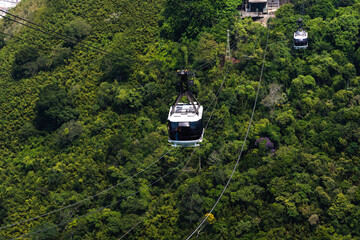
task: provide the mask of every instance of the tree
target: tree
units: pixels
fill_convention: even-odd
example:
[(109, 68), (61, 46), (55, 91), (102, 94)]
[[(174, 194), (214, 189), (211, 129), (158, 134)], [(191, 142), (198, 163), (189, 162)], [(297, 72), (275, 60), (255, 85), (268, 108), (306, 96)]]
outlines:
[(163, 14), (164, 20), (161, 27), (161, 33), (163, 37), (176, 41), (183, 37), (194, 38), (202, 31), (206, 28), (210, 28), (217, 24), (215, 23), (223, 19), (228, 19), (231, 17), (237, 6), (241, 5), (241, 0), (233, 0), (229, 1), (221, 0), (212, 0), (192, 1), (188, 0), (180, 2), (173, 0), (167, 0)]
[(70, 57), (71, 53), (71, 49), (69, 48), (58, 46), (57, 46), (53, 49), (51, 59), (52, 57), (52, 67), (54, 68), (61, 65), (65, 63), (65, 59), (66, 60)]
[(83, 131), (83, 125), (79, 122), (75, 122), (74, 120), (70, 120), (69, 122), (63, 124), (60, 129), (59, 128), (55, 137), (55, 141), (59, 146), (64, 147), (70, 144), (77, 138), (78, 138)]
[(79, 114), (77, 110), (73, 106), (72, 100), (65, 91), (55, 84), (45, 86), (39, 94), (39, 99), (37, 100), (35, 108), (36, 112), (35, 124), (38, 129), (42, 130), (51, 131), (56, 129), (64, 123), (77, 118)]
[(359, 24), (359, 20), (357, 16), (345, 14), (333, 19), (330, 23), (329, 27), (329, 37), (332, 41), (334, 46), (343, 51), (347, 53), (348, 56), (352, 56), (356, 50), (356, 45), (358, 40)]
[(48, 60), (45, 56), (40, 54), (37, 48), (30, 46), (25, 46), (19, 51), (15, 54), (15, 59), (13, 64), (12, 73), (12, 77), (17, 80), (24, 78), (30, 77), (34, 75), (41, 70), (45, 70), (47, 69), (49, 65)]
[(65, 25), (65, 34), (69, 36), (78, 40), (78, 41), (83, 39), (85, 37), (90, 34), (91, 29), (91, 25), (86, 22), (83, 18), (79, 17), (76, 18)]
[(269, 85), (269, 93), (266, 97), (262, 99), (260, 103), (265, 106), (273, 110), (274, 106), (278, 105), (279, 104), (284, 104), (282, 103), (286, 102), (287, 98), (286, 94), (281, 91), (282, 85), (274, 83), (273, 83)]
[(116, 80), (120, 82), (124, 82), (128, 80), (134, 60), (130, 49), (126, 48), (115, 52), (115, 54), (105, 56), (101, 64), (101, 68), (103, 72), (103, 76), (102, 78), (103, 80), (108, 82), (112, 82)]
[(317, 4), (311, 7), (310, 13), (309, 15), (313, 18), (322, 17), (323, 19), (332, 18), (335, 16), (335, 9), (333, 5), (330, 1), (326, 0), (320, 0)]
[(209, 33), (203, 33), (205, 34), (201, 34), (200, 41), (199, 39), (197, 50), (198, 48), (198, 53), (195, 57), (195, 60), (199, 62), (203, 62), (207, 63), (214, 62), (224, 50), (225, 47), (224, 44), (220, 44), (216, 42), (213, 35)]
[(183, 195), (182, 199), (180, 203), (180, 214), (182, 218), (188, 221), (189, 221), (190, 226), (192, 222), (197, 220), (201, 216), (202, 204), (203, 201), (201, 195), (201, 190), (198, 183), (192, 183), (187, 186), (186, 190)]
[(36, 232), (40, 230), (43, 230), (36, 234), (32, 235), (31, 239), (34, 240), (53, 240), (58, 239), (59, 235), (59, 233), (54, 224), (48, 223), (44, 223), (46, 224), (38, 225), (34, 228), (32, 232)]

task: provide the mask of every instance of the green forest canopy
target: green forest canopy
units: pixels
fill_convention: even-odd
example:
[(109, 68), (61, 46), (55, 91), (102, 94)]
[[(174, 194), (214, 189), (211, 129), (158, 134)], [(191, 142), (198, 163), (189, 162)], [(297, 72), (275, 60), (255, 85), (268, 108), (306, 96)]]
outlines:
[[(169, 0), (106, 0), (100, 1), (50, 0), (23, 0), (10, 12), (74, 39), (67, 41), (15, 23), (3, 18), (0, 25), (0, 43), (0, 226), (5, 226), (68, 206), (120, 183), (108, 192), (53, 214), (0, 230), (0, 239), (9, 239), (30, 233), (25, 239), (118, 239), (144, 216), (144, 221), (128, 235), (128, 239), (185, 239), (213, 205), (220, 194), (234, 165), (245, 136), (256, 94), (265, 47), (267, 28), (249, 19), (238, 19), (236, 9), (242, 2), (234, 0), (179, 1)], [(355, 239), (360, 237), (359, 141), (360, 131), (360, 33), (360, 4), (359, 0), (339, 1), (313, 1), (303, 0), (283, 5), (269, 24), (269, 39), (260, 98), (243, 156), (228, 189), (214, 212), (214, 220), (207, 222), (198, 234), (199, 239)], [(208, 120), (212, 110), (211, 102), (224, 79), (224, 86), (220, 92), (202, 145), (190, 159), (186, 168), (182, 168), (194, 149), (174, 149), (160, 159), (170, 148), (167, 142), (167, 116), (169, 107), (177, 95), (175, 71), (182, 67), (196, 70), (194, 92), (207, 111), (204, 120)], [(292, 49), (292, 37), (299, 17), (304, 18), (304, 28), (309, 34), (309, 47), (305, 52)], [(223, 62), (227, 29), (231, 29), (233, 62)], [(144, 172), (129, 180), (122, 182), (142, 170)], [(303, 5), (304, 16), (298, 15)]]

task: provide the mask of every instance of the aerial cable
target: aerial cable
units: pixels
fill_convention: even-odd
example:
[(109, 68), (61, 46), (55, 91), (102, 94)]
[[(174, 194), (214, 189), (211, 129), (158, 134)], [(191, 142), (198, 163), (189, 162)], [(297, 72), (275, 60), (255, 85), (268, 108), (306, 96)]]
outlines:
[[(232, 66), (228, 66), (227, 70), (226, 71), (225, 75), (221, 84), (211, 103), (206, 110), (208, 110), (215, 98), (216, 100), (216, 101), (214, 105), (213, 109), (211, 113), (210, 118), (211, 119), (215, 110), (216, 106), (218, 102), (218, 96), (224, 84), (231, 67)], [(208, 121), (205, 127), (204, 132), (205, 132), (210, 122), (211, 121)]]
[[(180, 176), (183, 171), (181, 171), (178, 175), (174, 181), (162, 195), (158, 200), (144, 215), (138, 222), (134, 225), (123, 235), (117, 240), (120, 240), (122, 239), (127, 235), (134, 229), (146, 218), (148, 214), (152, 212), (165, 196), (171, 189), (173, 185), (174, 185), (176, 181)], [(208, 120), (206, 126), (204, 130), (204, 135), (209, 124), (212, 118), (214, 110), (215, 110), (216, 102), (215, 105), (209, 119)], [(196, 147), (196, 148), (192, 153), (188, 161), (183, 168), (185, 168), (188, 163), (193, 155), (195, 154), (198, 149), (198, 147)], [(223, 82), (224, 83), (228, 72), (230, 68), (229, 66), (228, 69), (228, 70), (224, 77)], [(221, 88), (220, 86), (219, 90)], [(216, 97), (217, 96), (213, 97), (216, 98)]]
[(243, 152), (246, 142), (250, 129), (254, 115), (260, 90), (263, 73), (265, 65), (265, 60), (267, 51), (269, 35), (269, 28), (271, 27), (268, 27), (267, 32), (266, 46), (265, 47), (262, 66), (260, 76), (258, 87), (254, 104), (250, 120), (248, 126), (244, 141), (243, 142), (240, 153), (239, 154), (236, 163), (228, 180), (223, 190), (215, 203), (211, 209), (206, 216), (197, 227), (186, 239), (187, 240), (189, 239), (197, 232), (207, 219), (208, 217), (213, 211), (221, 199), (229, 185), (237, 167), (240, 161), (241, 156)]
[[(11, 239), (12, 240), (21, 238), (36, 234), (40, 232), (48, 230), (57, 227), (67, 224), (76, 220), (81, 219), (92, 214), (97, 213), (102, 211), (103, 209), (108, 208), (121, 202), (127, 199), (136, 195), (145, 189), (149, 189), (149, 188), (168, 176), (175, 171), (184, 163), (188, 162), (190, 158), (194, 155), (192, 153), (189, 157), (182, 161), (170, 171), (144, 187), (142, 187), (137, 191), (136, 192), (125, 197), (117, 201), (105, 206), (86, 214), (73, 218), (72, 219), (58, 224), (53, 226), (41, 229), (37, 231), (25, 234), (22, 235)], [(185, 165), (181, 168), (183, 169)]]
[[(134, 229), (146, 218), (148, 214), (152, 212), (165, 196), (170, 190), (175, 183), (177, 179), (178, 179), (182, 172), (182, 170), (180, 173), (174, 181), (169, 187), (162, 195), (158, 200), (144, 215), (138, 222), (134, 225), (122, 236), (117, 240), (120, 240), (122, 239), (127, 235)], [(208, 120), (206, 126), (204, 130), (204, 134), (205, 134), (207, 127), (212, 119), (213, 113), (215, 109), (217, 101), (216, 101), (215, 105), (209, 119)], [(223, 81), (217, 92), (218, 94), (221, 89), (224, 83), (228, 73), (230, 69), (230, 67), (228, 67), (228, 68), (225, 75), (223, 79)], [(198, 148), (198, 146), (193, 152), (191, 155), (194, 155)], [(216, 96), (212, 99), (214, 100), (216, 97)], [(211, 105), (213, 101), (212, 101), (210, 105)], [(208, 109), (204, 111), (204, 112), (208, 110)], [(186, 163), (185, 167), (188, 163)]]
[(12, 37), (14, 36), (12, 35), (4, 32), (0, 32), (0, 34), (6, 35)]
[[(156, 161), (151, 164), (143, 170), (139, 172), (133, 176), (125, 180), (120, 183), (113, 186), (99, 193), (84, 199), (78, 202), (53, 211), (33, 218), (29, 219), (10, 225), (2, 227), (0, 227), (0, 230), (6, 228), (10, 227), (33, 220), (40, 218), (65, 209), (79, 204), (85, 201), (95, 197), (106, 192), (107, 192), (123, 183), (134, 177), (147, 169), (154, 164), (171, 151), (170, 149), (167, 153), (166, 153)], [(30, 235), (56, 227), (70, 222), (76, 219), (78, 219), (103, 210), (103, 209), (113, 205), (134, 195), (141, 191), (140, 189), (139, 191), (132, 195), (126, 197), (122, 199), (117, 202), (87, 214), (79, 217), (67, 222), (61, 223), (55, 226), (37, 231), (37, 232), (30, 233), (13, 239), (16, 239)], [(163, 198), (170, 190), (175, 183), (179, 176), (181, 175), (182, 171), (181, 172), (163, 195), (158, 201), (145, 215), (139, 222), (130, 229), (128, 233), (127, 233), (119, 239), (124, 237), (130, 232), (138, 225), (141, 223), (148, 213), (149, 212), (153, 210), (160, 202)], [(219, 93), (225, 81), (226, 77), (227, 74), (230, 68), (229, 66), (226, 73), (226, 74), (220, 87), (217, 92), (217, 94)], [(198, 149), (197, 147), (193, 153), (192, 153), (187, 162), (183, 168), (187, 165), (191, 158), (197, 150)], [(212, 113), (206, 125), (207, 127), (212, 117), (212, 115)], [(147, 186), (148, 187), (155, 184), (155, 183), (159, 181), (160, 180), (158, 180)], [(170, 174), (173, 170), (161, 178), (161, 179), (165, 177)], [(215, 97), (213, 100), (217, 97), (215, 95)], [(236, 44), (235, 42), (233, 45)]]
[[(254, 48), (251, 55), (252, 56), (254, 55), (257, 45), (260, 41), (260, 38), (257, 38), (255, 44), (254, 43)], [(219, 122), (213, 129), (213, 130), (217, 129), (220, 124), (221, 124), (224, 119), (225, 114), (224, 116), (223, 114), (220, 122), (219, 120)], [(235, 94), (230, 103), (230, 106), (234, 104), (233, 103), (237, 97), (237, 94)], [(245, 68), (245, 74), (246, 76), (246, 71), (249, 65), (250, 65), (250, 61), (249, 60)]]
[[(91, 199), (109, 191), (114, 188), (134, 177), (141, 173), (150, 167), (158, 161), (165, 155), (169, 153), (172, 150), (170, 150), (160, 158), (156, 161), (151, 164), (146, 168), (133, 176), (113, 186), (94, 195), (86, 198), (80, 201), (70, 205), (61, 208), (29, 219), (22, 221), (9, 225), (2, 227), (0, 227), (0, 230), (3, 229), (11, 227), (24, 223), (44, 217), (57, 212), (77, 205), (87, 200)], [(57, 38), (74, 43), (79, 43), (79, 41), (71, 37), (61, 34), (37, 24), (20, 17), (10, 13), (4, 11), (0, 9), (0, 11), (4, 12), (14, 17), (22, 20), (37, 26), (37, 27), (34, 27), (16, 20), (6, 16), (4, 16), (4, 18), (20, 24), (28, 27), (45, 34), (51, 35)], [(104, 53), (111, 53), (104, 50), (99, 49), (95, 49), (90, 46), (87, 46), (87, 48)], [(37, 28), (38, 27), (43, 28), (41, 29)], [(7, 34), (5, 34), (11, 36), (13, 35)], [(86, 45), (88, 44), (84, 44), (82, 45)]]
[[(15, 22), (28, 27), (41, 32), (45, 34), (49, 34), (49, 33), (38, 28), (28, 25), (16, 20), (6, 16), (3, 16), (4, 18)], [(62, 37), (57, 36), (53, 34), (50, 34), (53, 36), (63, 40), (68, 41), (68, 40)]]
[[(204, 63), (195, 69), (195, 70), (200, 71), (213, 63), (217, 60), (222, 58), (225, 57), (225, 54), (222, 54), (214, 60), (209, 62)], [(237, 41), (234, 41), (236, 42), (231, 45), (231, 49), (233, 50), (233, 47), (236, 45)]]
[(192, 157), (197, 151), (199, 148), (200, 147), (196, 147), (181, 170), (173, 182), (166, 190), (162, 195), (156, 202), (153, 206), (150, 207), (150, 208), (138, 222), (134, 225), (124, 234), (117, 240), (119, 240), (123, 239), (125, 237), (134, 229), (140, 224), (143, 222), (143, 221), (147, 216), (149, 214), (152, 212), (171, 189), (177, 180), (181, 175), (182, 174), (184, 169), (188, 164), (190, 161)]
[(59, 39), (69, 42), (74, 43), (78, 43), (91, 50), (98, 51), (96, 52), (102, 53), (111, 54), (111, 53), (104, 50), (92, 47), (90, 47), (78, 42), (76, 42), (67, 38), (65, 38), (56, 34), (52, 33), (50, 33), (39, 28), (35, 27), (32, 26), (21, 22), (6, 16), (3, 16), (4, 18), (14, 22), (18, 23), (22, 25), (33, 29), (37, 31), (41, 32), (45, 34), (50, 35)]
[(6, 226), (0, 227), (0, 230), (16, 226), (20, 224), (24, 223), (41, 218), (45, 217), (51, 214), (64, 210), (68, 208), (73, 207), (88, 200), (92, 199), (98, 196), (108, 192), (113, 189), (134, 178), (148, 169), (156, 163), (160, 161), (163, 157), (170, 153), (173, 149), (172, 147), (170, 150), (169, 150), (164, 154), (156, 160), (143, 169), (132, 176), (108, 188), (91, 196), (85, 198), (77, 202), (63, 207), (52, 211), (47, 213), (42, 214), (25, 220), (14, 223)]
[[(123, 239), (125, 237), (133, 230), (142, 222), (144, 221), (144, 220), (147, 216), (149, 214), (154, 210), (161, 201), (170, 190), (174, 184), (176, 180), (181, 174), (183, 172), (181, 172), (172, 184), (158, 200), (144, 215), (138, 222), (134, 225), (123, 235), (117, 240), (119, 240)], [(226, 72), (221, 85), (218, 90), (216, 96), (219, 93), (224, 83), (228, 73), (231, 67), (229, 65)], [(216, 102), (212, 112), (204, 130), (204, 132), (205, 132), (210, 122), (217, 103), (217, 99), (216, 98)], [(259, 41), (259, 39), (257, 39), (252, 54), (255, 52), (257, 44)], [(215, 96), (213, 99), (214, 99), (217, 97)], [(226, 55), (224, 54), (223, 54), (224, 56)], [(186, 166), (185, 164), (184, 168)], [(206, 111), (209, 109), (205, 110)], [(193, 153), (194, 154), (195, 150)]]
[(49, 32), (51, 32), (62, 37), (68, 38), (70, 40), (77, 42), (79, 42), (78, 39), (74, 38), (73, 37), (62, 34), (50, 29), (35, 23), (29, 20), (23, 18), (14, 14), (8, 12), (1, 9), (0, 10), (0, 11), (5, 13), (9, 15), (24, 21), (34, 25), (38, 27), (42, 28)]
[[(147, 216), (147, 215), (151, 213), (161, 201), (170, 190), (183, 171), (181, 171), (178, 175), (174, 181), (162, 195), (158, 200), (144, 215), (138, 222), (134, 225), (123, 235), (117, 240), (120, 240), (122, 239), (126, 236), (142, 222)], [(206, 126), (204, 130), (204, 134), (205, 134), (207, 127), (212, 119), (213, 113), (214, 112), (217, 101), (216, 101), (215, 105), (209, 119), (208, 120)], [(188, 163), (189, 162), (191, 157), (195, 154), (198, 149), (198, 146), (193, 152), (190, 157), (188, 161), (183, 168), (185, 168)], [(223, 84), (224, 83), (228, 72), (230, 68), (229, 66), (223, 80)], [(220, 86), (219, 91), (221, 88)], [(216, 97), (215, 95), (214, 100)], [(221, 87), (223, 85), (222, 83)]]
[[(6, 226), (0, 227), (0, 230), (16, 226), (20, 224), (35, 220), (41, 218), (45, 217), (49, 215), (74, 206), (78, 205), (83, 202), (94, 198), (111, 190), (119, 186), (125, 182), (135, 177), (146, 170), (170, 152), (172, 149), (166, 153), (158, 159), (144, 169), (133, 176), (117, 184), (94, 195), (88, 197), (75, 203), (66, 206), (56, 210), (36, 216), (36, 217), (31, 218), (11, 224)], [(18, 16), (5, 12), (6, 13), (22, 20), (28, 22), (45, 29), (49, 31), (53, 32), (52, 36), (59, 38), (66, 41), (74, 42), (76, 40), (70, 40), (65, 38), (70, 38), (70, 37), (58, 33), (54, 31), (47, 28), (41, 26)], [(45, 34), (49, 34), (49, 33), (40, 29), (23, 23), (9, 17), (4, 16), (5, 18), (31, 28), (35, 30), (39, 31)], [(208, 122), (207, 121), (207, 127), (211, 118), (211, 116)], [(225, 80), (225, 77), (223, 81), (222, 86)], [(7, 34), (5, 34), (11, 36), (13, 35)], [(214, 97), (212, 102), (213, 102), (215, 98)], [(0, 11), (4, 11), (0, 9)], [(60, 35), (60, 37), (58, 36), (56, 35)]]
[[(147, 169), (154, 164), (171, 151), (170, 149), (167, 153), (166, 153), (156, 161), (151, 164), (143, 170), (139, 172), (133, 176), (127, 179), (122, 182), (115, 185), (105, 190), (94, 195), (84, 199), (78, 202), (64, 207), (45, 214), (40, 215), (36, 217), (29, 219), (3, 227), (0, 227), (0, 230), (3, 229), (18, 225), (22, 223), (28, 222), (54, 213), (65, 209), (71, 207), (75, 206), (85, 201), (107, 192), (125, 182), (141, 173)], [(71, 39), (71, 37), (69, 37), (65, 35), (60, 34), (52, 30), (46, 28), (22, 18), (12, 14), (7, 13), (10, 14), (8, 15), (14, 16), (22, 20), (26, 21), (35, 25), (43, 28), (60, 36), (56, 36), (52, 34), (51, 35), (66, 41), (70, 41), (61, 37), (64, 37), (70, 39)], [(50, 34), (40, 29), (30, 26), (15, 20), (8, 17), (4, 17), (12, 21), (19, 23), (23, 25), (34, 29), (43, 33), (48, 34)], [(225, 77), (217, 93), (219, 93), (220, 90), (224, 82), (226, 77)], [(104, 50), (98, 49), (96, 49), (103, 52), (110, 53)], [(73, 38), (75, 40), (70, 40), (71, 42), (78, 41)], [(209, 124), (211, 117), (210, 118), (206, 126)], [(12, 36), (12, 35), (4, 33), (6, 35)], [(168, 190), (172, 187), (173, 183), (169, 189)], [(156, 180), (155, 182), (151, 185), (155, 184)], [(235, 42), (233, 45), (236, 44)], [(130, 196), (126, 197), (127, 198)]]
[[(35, 27), (21, 22), (6, 16), (3, 16), (4, 18), (9, 20), (20, 24), (27, 27), (31, 28), (35, 30), (62, 40), (75, 44), (77, 44), (91, 50), (98, 52), (102, 54), (107, 54), (112, 55), (116, 57), (123, 57), (100, 48), (94, 47), (86, 43), (80, 41), (74, 38), (57, 32), (25, 19), (13, 14), (11, 14), (7, 13), (12, 16), (13, 16), (36, 26), (38, 27)], [(129, 59), (122, 58), (122, 60), (126, 60), (129, 61)], [(4, 11), (2, 10), (0, 10), (0, 11)], [(41, 30), (44, 29), (46, 30)]]
[[(159, 199), (150, 209), (140, 221), (130, 229), (128, 233), (124, 234), (126, 235), (120, 238), (122, 238), (126, 236), (129, 233), (146, 218), (146, 215), (154, 209), (171, 189), (172, 187), (183, 171), (184, 170), (180, 170), (182, 171), (179, 173), (174, 181), (168, 188), (163, 195)], [(142, 189), (135, 193), (122, 199), (115, 203), (109, 205), (98, 210), (92, 212), (83, 216), (84, 217), (89, 215), (90, 214), (101, 211), (101, 210), (128, 198), (135, 195), (141, 191)], [(55, 226), (50, 227), (50, 228), (43, 229), (39, 231), (18, 237), (19, 238), (27, 236), (31, 234), (35, 234), (41, 231), (44, 231), (70, 222), (79, 218), (76, 218), (72, 220), (67, 222), (61, 223)], [(185, 165), (184, 165), (182, 169), (183, 169), (185, 168), (191, 159), (198, 149), (199, 148), (196, 148), (187, 160)], [(61, 209), (55, 211), (59, 211), (64, 209), (76, 205), (74, 204), (67, 206)], [(167, 174), (160, 178), (161, 179), (165, 178), (165, 177), (175, 170), (172, 170)], [(159, 181), (159, 179), (147, 186), (148, 187), (149, 187)], [(79, 203), (84, 201), (88, 199), (85, 199), (77, 203)], [(47, 214), (47, 215), (56, 212), (54, 211), (52, 212)], [(25, 220), (26, 221), (34, 220), (34, 217), (33, 219)], [(171, 148), (165, 155), (172, 150)], [(184, 161), (177, 166), (178, 168)], [(208, 120), (208, 124), (210, 122), (211, 118)], [(150, 165), (146, 168), (146, 169), (150, 167)], [(127, 179), (122, 182), (129, 180)], [(17, 238), (13, 238), (13, 239), (17, 239)], [(83, 217), (78, 217), (81, 218)]]

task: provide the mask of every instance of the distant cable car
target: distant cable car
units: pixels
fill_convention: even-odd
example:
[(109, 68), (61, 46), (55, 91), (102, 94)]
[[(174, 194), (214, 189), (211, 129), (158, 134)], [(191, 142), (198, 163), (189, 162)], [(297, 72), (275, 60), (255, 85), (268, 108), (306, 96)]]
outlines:
[[(169, 141), (173, 146), (178, 147), (194, 147), (199, 146), (199, 142), (203, 142), (203, 136), (204, 132), (202, 120), (203, 108), (199, 103), (192, 93), (189, 89), (189, 87), (193, 82), (188, 82), (188, 78), (189, 72), (186, 70), (179, 70), (178, 75), (181, 80), (180, 86), (180, 90), (179, 94), (174, 103), (170, 108), (168, 119)], [(180, 101), (183, 96), (186, 96), (189, 102), (190, 103), (181, 103)], [(183, 85), (187, 86), (185, 91)]]
[(294, 48), (297, 49), (306, 49), (308, 46), (308, 36), (307, 32), (302, 30), (300, 32), (299, 30), (294, 33)]
[(308, 46), (308, 33), (302, 29), (302, 19), (300, 19), (296, 22), (298, 23), (298, 28), (296, 32), (294, 34), (294, 48), (297, 49), (306, 49)]

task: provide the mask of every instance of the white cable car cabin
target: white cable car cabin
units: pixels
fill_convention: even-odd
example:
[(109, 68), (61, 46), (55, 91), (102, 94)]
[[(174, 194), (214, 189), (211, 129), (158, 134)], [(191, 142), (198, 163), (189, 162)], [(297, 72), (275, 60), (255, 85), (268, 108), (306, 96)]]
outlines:
[[(169, 136), (169, 142), (172, 143), (172, 146), (179, 147), (195, 147), (200, 145), (198, 143), (203, 141), (203, 135), (204, 133), (202, 119), (203, 107), (198, 104), (198, 113), (196, 113), (196, 110), (192, 104), (179, 103), (174, 106), (171, 106), (168, 118)], [(174, 112), (172, 113), (173, 108)]]
[(303, 30), (303, 21), (301, 18), (297, 20), (298, 28), (296, 32), (294, 34), (294, 48), (297, 49), (306, 49), (308, 46), (308, 34), (307, 32)]
[[(174, 103), (170, 108), (168, 119), (168, 125), (169, 137), (168, 141), (175, 147), (195, 147), (199, 146), (199, 143), (203, 141), (203, 136), (204, 132), (202, 120), (203, 106), (201, 106), (188, 88), (187, 75), (189, 74), (187, 70), (182, 70), (177, 73), (181, 77), (180, 92), (177, 98)], [(179, 102), (183, 96), (186, 96), (190, 103), (183, 103)], [(186, 85), (186, 89), (184, 92), (183, 87), (184, 82)]]
[(297, 30), (294, 34), (294, 48), (297, 49), (306, 49), (308, 46), (308, 35), (306, 31), (302, 30)]

